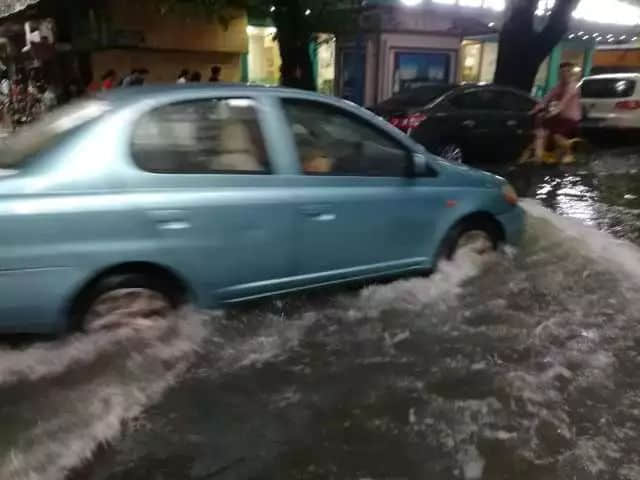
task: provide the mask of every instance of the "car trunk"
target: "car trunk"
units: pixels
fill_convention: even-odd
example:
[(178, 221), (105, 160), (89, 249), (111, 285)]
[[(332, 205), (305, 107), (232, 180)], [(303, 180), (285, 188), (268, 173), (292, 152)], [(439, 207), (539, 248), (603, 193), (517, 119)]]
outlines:
[(636, 116), (640, 114), (640, 101), (635, 95), (637, 86), (637, 82), (635, 78), (613, 77), (611, 78), (590, 78), (584, 80), (581, 87), (582, 104), (584, 111), (584, 121), (605, 120), (615, 117), (625, 117)]
[(370, 110), (401, 130), (406, 132), (418, 126), (426, 117), (425, 109), (432, 103), (444, 94), (454, 88), (454, 85), (438, 84), (434, 84), (405, 91), (371, 108)]

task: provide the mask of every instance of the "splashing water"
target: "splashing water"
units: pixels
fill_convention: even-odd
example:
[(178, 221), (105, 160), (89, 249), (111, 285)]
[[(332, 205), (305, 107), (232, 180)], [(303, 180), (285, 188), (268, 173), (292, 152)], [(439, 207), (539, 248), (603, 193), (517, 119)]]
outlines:
[[(473, 248), (444, 263), (435, 275), (374, 285), (355, 292), (304, 294), (210, 315), (208, 329), (193, 311), (157, 330), (118, 330), (20, 351), (0, 350), (0, 425), (0, 478), (63, 478), (65, 471), (87, 458), (99, 442), (115, 438), (113, 459), (102, 468), (117, 478), (142, 478), (152, 470), (161, 478), (209, 478), (217, 471), (229, 472), (229, 478), (333, 478), (562, 479), (637, 479), (640, 459), (640, 382), (636, 373), (640, 367), (640, 325), (636, 320), (640, 297), (640, 250), (572, 220), (558, 217), (531, 200), (523, 203), (529, 215), (526, 237), (520, 250), (479, 256)], [(140, 426), (119, 437), (123, 420), (134, 417), (154, 401)], [(180, 377), (180, 387), (162, 393)]]
[(84, 335), (77, 335), (65, 340), (44, 345), (35, 345), (19, 351), (6, 349), (0, 350), (0, 422), (3, 426), (0, 436), (0, 477), (8, 479), (63, 478), (68, 470), (89, 459), (97, 446), (118, 436), (124, 421), (135, 417), (178, 379), (200, 347), (206, 332), (202, 315), (186, 309), (171, 316), (156, 319), (151, 323), (146, 319), (131, 318), (126, 327)]

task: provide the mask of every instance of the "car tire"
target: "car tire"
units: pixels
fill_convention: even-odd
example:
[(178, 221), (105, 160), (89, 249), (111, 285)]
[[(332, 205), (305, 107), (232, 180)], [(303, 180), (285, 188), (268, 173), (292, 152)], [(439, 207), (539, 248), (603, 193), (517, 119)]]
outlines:
[(439, 148), (439, 156), (453, 163), (465, 163), (465, 157), (463, 148), (459, 145), (455, 143), (447, 143)]
[(98, 280), (91, 285), (82, 293), (73, 306), (71, 315), (72, 327), (87, 332), (92, 332), (125, 325), (128, 319), (139, 318), (152, 319), (168, 315), (176, 310), (186, 302), (182, 291), (175, 282), (161, 276), (138, 273), (121, 273), (107, 276)]
[(502, 240), (499, 228), (495, 223), (489, 220), (481, 219), (469, 219), (461, 222), (454, 226), (448, 233), (442, 243), (437, 255), (437, 262), (444, 260), (452, 260), (459, 249), (468, 245), (475, 244), (474, 249), (480, 254), (485, 253), (484, 250), (497, 250)]

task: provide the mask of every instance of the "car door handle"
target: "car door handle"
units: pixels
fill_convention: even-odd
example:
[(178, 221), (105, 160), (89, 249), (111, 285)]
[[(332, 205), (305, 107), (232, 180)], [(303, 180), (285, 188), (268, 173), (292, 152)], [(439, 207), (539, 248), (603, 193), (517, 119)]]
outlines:
[(181, 230), (191, 228), (191, 223), (188, 221), (186, 212), (182, 210), (153, 210), (146, 213), (155, 223), (157, 228), (161, 230)]
[(472, 128), (476, 126), (476, 122), (472, 120), (467, 120), (461, 123), (465, 127)]
[(309, 205), (300, 207), (300, 212), (306, 217), (308, 217), (316, 221), (332, 221), (336, 219), (337, 215), (331, 211), (331, 205)]

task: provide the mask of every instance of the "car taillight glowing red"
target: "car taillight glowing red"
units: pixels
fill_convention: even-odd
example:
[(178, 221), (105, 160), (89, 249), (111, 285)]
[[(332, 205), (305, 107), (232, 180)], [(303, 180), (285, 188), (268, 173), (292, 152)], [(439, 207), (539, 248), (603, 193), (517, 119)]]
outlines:
[(427, 115), (419, 112), (420, 113), (415, 113), (409, 116), (407, 120), (407, 128), (409, 129), (413, 129), (419, 126), (427, 117)]
[(636, 110), (640, 109), (640, 100), (625, 100), (616, 103), (615, 108), (619, 110)]

